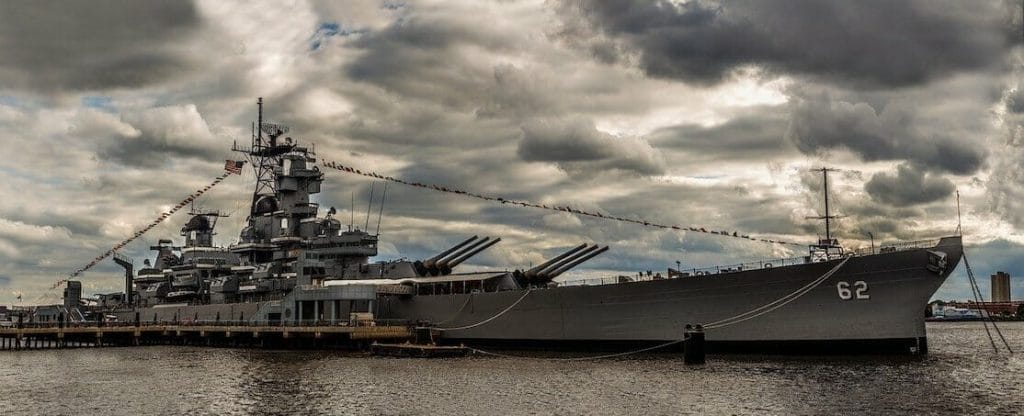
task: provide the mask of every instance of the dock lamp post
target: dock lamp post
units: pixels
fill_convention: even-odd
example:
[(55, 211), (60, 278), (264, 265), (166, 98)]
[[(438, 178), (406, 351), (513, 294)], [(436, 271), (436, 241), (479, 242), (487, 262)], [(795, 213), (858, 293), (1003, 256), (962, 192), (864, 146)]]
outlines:
[(871, 254), (875, 254), (875, 250), (874, 239), (873, 235), (871, 232), (867, 232), (868, 237), (869, 235), (871, 246)]

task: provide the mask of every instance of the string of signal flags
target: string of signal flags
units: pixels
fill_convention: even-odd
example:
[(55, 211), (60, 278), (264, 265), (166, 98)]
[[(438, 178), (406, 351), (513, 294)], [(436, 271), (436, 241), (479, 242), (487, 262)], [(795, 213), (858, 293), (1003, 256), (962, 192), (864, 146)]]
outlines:
[(670, 224), (662, 224), (647, 220), (627, 218), (583, 210), (566, 205), (550, 205), (486, 195), (465, 191), (446, 186), (409, 181), (347, 166), (333, 161), (321, 160), (321, 165), (343, 172), (355, 175), (382, 180), (409, 186), (445, 193), (516, 206), (533, 208), (566, 213), (657, 228), (694, 232), (737, 238), (766, 243), (795, 246), (806, 246), (804, 244), (778, 240), (754, 237), (736, 232), (715, 230), (704, 227), (682, 226)]
[(67, 278), (59, 280), (52, 285), (51, 290), (55, 289), (69, 280), (79, 276), (133, 241), (140, 237), (195, 200), (233, 174), (241, 174), (241, 170), (245, 162), (226, 160), (224, 168), (224, 172), (207, 185), (190, 194), (168, 211), (163, 213), (144, 227), (136, 231), (130, 236), (114, 245), (110, 249), (96, 257), (88, 263), (80, 268), (69, 274)]
[[(766, 243), (796, 246), (803, 246), (803, 244), (779, 240), (760, 238), (734, 232), (713, 230), (706, 227), (683, 226), (662, 224), (642, 219), (632, 219), (578, 209), (570, 206), (549, 205), (520, 200), (485, 195), (461, 190), (446, 186), (409, 181), (369, 171), (359, 170), (333, 161), (321, 160), (322, 165), (342, 172), (445, 193), (516, 206), (533, 208), (566, 213), (657, 228), (704, 233)], [(244, 162), (226, 160), (224, 173), (217, 177), (209, 184), (191, 194), (148, 224), (95, 258), (85, 265), (69, 274), (67, 278), (59, 280), (52, 285), (51, 290), (84, 273), (149, 231), (233, 174), (240, 174)]]

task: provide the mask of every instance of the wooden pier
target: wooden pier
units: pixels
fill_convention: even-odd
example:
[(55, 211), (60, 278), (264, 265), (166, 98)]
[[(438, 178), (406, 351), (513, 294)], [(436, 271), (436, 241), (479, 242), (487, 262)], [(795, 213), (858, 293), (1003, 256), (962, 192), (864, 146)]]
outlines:
[(406, 326), (286, 326), (178, 325), (142, 325), (138, 326), (93, 326), (0, 328), (0, 350), (15, 350), (112, 346), (175, 345), (246, 347), (292, 349), (366, 349), (374, 341), (398, 341), (410, 339), (413, 335), (412, 329)]

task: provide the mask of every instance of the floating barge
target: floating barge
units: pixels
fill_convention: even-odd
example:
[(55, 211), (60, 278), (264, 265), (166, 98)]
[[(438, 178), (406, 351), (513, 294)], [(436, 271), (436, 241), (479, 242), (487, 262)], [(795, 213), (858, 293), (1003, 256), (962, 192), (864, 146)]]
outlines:
[(447, 346), (431, 344), (415, 344), (408, 342), (400, 344), (384, 343), (380, 343), (374, 342), (370, 347), (370, 351), (373, 355), (397, 357), (435, 358), (463, 357), (474, 353), (473, 349), (463, 345), (453, 346)]

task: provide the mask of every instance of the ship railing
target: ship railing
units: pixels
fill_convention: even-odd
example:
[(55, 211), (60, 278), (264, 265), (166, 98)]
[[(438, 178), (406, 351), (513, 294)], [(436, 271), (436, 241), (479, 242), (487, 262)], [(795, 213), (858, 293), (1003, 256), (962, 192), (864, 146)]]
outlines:
[(226, 259), (213, 257), (197, 257), (192, 261), (198, 265), (215, 265), (215, 266), (227, 264)]
[(779, 267), (806, 264), (809, 260), (806, 256), (798, 257), (773, 259), (697, 268), (693, 268), (671, 271), (671, 276), (668, 270), (664, 275), (659, 272), (641, 272), (635, 275), (623, 275), (597, 278), (568, 280), (559, 282), (559, 286), (600, 285), (670, 279), (708, 276)]
[(934, 247), (939, 244), (940, 239), (930, 239), (926, 240), (922, 240), (906, 242), (889, 243), (881, 245), (875, 248), (869, 247), (861, 248), (851, 251), (852, 254), (856, 256), (861, 256), (895, 252)]
[[(635, 275), (624, 275), (585, 279), (575, 279), (558, 282), (558, 286), (579, 286), (602, 285), (624, 283), (692, 277), (711, 276), (746, 271), (805, 264), (811, 261), (809, 256), (796, 257), (721, 265), (699, 268), (692, 268), (672, 271), (671, 275), (651, 272), (641, 272)], [(895, 252), (934, 247), (939, 243), (940, 239), (929, 239), (916, 241), (885, 244), (873, 250), (869, 247), (846, 251), (844, 255), (855, 256), (862, 256), (874, 254)]]

